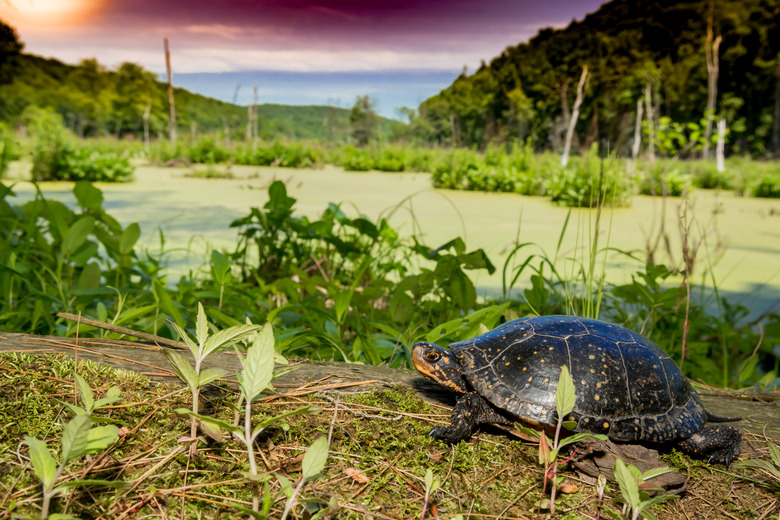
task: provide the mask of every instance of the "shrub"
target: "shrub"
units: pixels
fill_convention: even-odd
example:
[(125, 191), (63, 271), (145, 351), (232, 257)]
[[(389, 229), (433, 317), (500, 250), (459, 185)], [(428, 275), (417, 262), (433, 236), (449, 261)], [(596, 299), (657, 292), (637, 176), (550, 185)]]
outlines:
[(770, 198), (780, 198), (780, 174), (776, 173), (766, 173), (759, 181), (753, 190), (753, 194), (755, 197)]
[(555, 203), (571, 207), (595, 207), (599, 205), (620, 206), (627, 204), (628, 193), (623, 170), (619, 168), (616, 162), (599, 158), (596, 144), (584, 157), (571, 159), (566, 169), (559, 167), (548, 183), (547, 192)]
[(111, 152), (100, 152), (85, 146), (76, 146), (71, 144), (64, 147), (60, 155), (56, 178), (46, 180), (56, 180), (102, 182), (126, 182), (131, 180), (134, 169), (127, 157)]
[(657, 162), (653, 167), (646, 177), (640, 181), (639, 192), (644, 195), (659, 196), (681, 196), (683, 192), (690, 189), (692, 183), (690, 175), (683, 174), (678, 167), (670, 168), (661, 162)]

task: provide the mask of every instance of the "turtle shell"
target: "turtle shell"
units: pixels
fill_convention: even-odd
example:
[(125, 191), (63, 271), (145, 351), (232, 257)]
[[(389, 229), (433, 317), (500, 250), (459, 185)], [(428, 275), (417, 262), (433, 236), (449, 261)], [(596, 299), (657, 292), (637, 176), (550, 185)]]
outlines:
[(698, 395), (672, 359), (652, 341), (626, 328), (595, 320), (569, 316), (545, 316), (514, 320), (475, 338), (449, 345), (462, 367), (462, 374), (475, 391), (494, 405), (519, 418), (544, 424), (556, 424), (555, 394), (562, 365), (568, 366), (574, 382), (576, 399), (571, 418), (578, 423), (576, 430), (605, 434), (614, 440), (663, 442), (689, 437), (701, 429), (708, 418)]

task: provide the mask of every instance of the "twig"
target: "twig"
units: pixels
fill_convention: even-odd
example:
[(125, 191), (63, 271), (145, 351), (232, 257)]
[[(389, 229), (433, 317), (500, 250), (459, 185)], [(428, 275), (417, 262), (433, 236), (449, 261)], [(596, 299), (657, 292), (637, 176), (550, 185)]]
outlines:
[(91, 326), (117, 333), (165, 345), (171, 347), (181, 349), (189, 349), (185, 343), (138, 331), (96, 320), (64, 312), (59, 312), (56, 316), (71, 321), (75, 321), (85, 325)]

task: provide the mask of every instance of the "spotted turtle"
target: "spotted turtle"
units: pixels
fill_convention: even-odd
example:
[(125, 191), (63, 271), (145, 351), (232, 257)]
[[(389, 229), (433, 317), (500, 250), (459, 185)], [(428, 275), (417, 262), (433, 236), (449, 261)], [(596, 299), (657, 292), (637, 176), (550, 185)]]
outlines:
[(705, 410), (697, 393), (672, 359), (652, 341), (626, 328), (601, 321), (570, 316), (543, 316), (513, 320), (477, 337), (449, 345), (449, 350), (430, 343), (417, 343), (412, 350), (413, 365), (420, 373), (459, 395), (449, 426), (435, 426), (428, 435), (453, 443), (469, 438), (479, 423), (511, 424), (519, 420), (541, 426), (557, 424), (555, 394), (562, 365), (568, 366), (575, 385), (576, 400), (571, 416), (565, 418), (577, 422), (575, 430), (608, 435), (611, 440), (647, 443), (672, 443), (693, 456), (728, 465), (740, 452), (741, 434), (737, 428), (727, 425), (704, 426), (707, 421), (720, 422), (735, 420), (710, 414)]

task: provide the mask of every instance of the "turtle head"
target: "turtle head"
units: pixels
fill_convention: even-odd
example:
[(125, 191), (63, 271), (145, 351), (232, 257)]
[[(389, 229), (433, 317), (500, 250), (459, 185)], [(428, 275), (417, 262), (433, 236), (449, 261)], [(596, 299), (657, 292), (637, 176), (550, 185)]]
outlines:
[(460, 393), (465, 393), (469, 391), (467, 384), (462, 374), (460, 365), (451, 351), (443, 348), (431, 343), (422, 342), (414, 345), (412, 351), (412, 362), (415, 368), (423, 375), (432, 380), (453, 391)]

